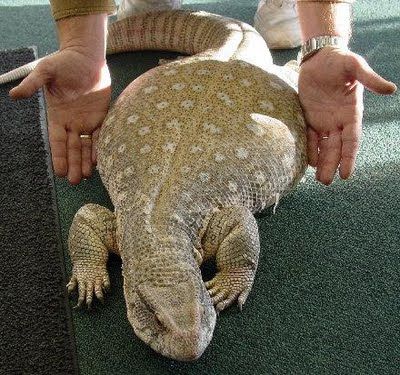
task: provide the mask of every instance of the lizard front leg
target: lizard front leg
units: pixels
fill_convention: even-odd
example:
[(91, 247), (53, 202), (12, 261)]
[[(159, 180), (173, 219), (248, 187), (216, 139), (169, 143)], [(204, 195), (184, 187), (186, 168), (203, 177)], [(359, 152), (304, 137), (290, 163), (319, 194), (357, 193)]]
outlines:
[(218, 312), (224, 309), (237, 300), (240, 309), (241, 309), (251, 289), (253, 283), (258, 262), (259, 252), (259, 237), (257, 224), (255, 219), (251, 212), (245, 207), (229, 207), (214, 213), (209, 222), (202, 239), (202, 245), (205, 258), (216, 256), (217, 273), (213, 279), (205, 283), (215, 306)]
[(107, 268), (108, 252), (111, 251), (118, 254), (118, 248), (116, 238), (116, 222), (115, 215), (109, 210), (97, 204), (87, 204), (76, 213), (71, 226), (68, 239), (69, 251), (73, 265), (72, 277), (67, 285), (69, 294), (78, 286), (78, 305), (75, 307), (80, 307), (85, 300), (90, 309), (93, 299), (93, 291), (98, 299), (104, 302), (103, 291), (109, 290), (110, 284)]

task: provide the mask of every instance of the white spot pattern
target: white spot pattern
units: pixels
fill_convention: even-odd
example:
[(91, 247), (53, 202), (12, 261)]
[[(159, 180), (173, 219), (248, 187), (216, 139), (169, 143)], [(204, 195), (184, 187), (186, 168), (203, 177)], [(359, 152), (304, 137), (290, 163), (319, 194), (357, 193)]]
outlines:
[(119, 146), (118, 151), (119, 153), (123, 153), (126, 149), (126, 145), (124, 144), (123, 144)]
[(179, 130), (181, 126), (181, 124), (176, 118), (174, 119), (173, 119), (166, 123), (166, 127), (171, 130)]
[(224, 155), (220, 153), (216, 153), (215, 156), (215, 161), (220, 162), (224, 160), (225, 160), (225, 156)]
[(151, 174), (155, 174), (159, 173), (160, 169), (161, 168), (157, 165), (153, 165), (148, 168), (148, 172)]
[(146, 87), (143, 90), (145, 94), (149, 94), (154, 92), (158, 90), (158, 87), (154, 85)]
[(171, 142), (167, 142), (166, 144), (162, 146), (162, 148), (164, 152), (168, 152), (173, 153), (175, 150), (177, 145), (175, 143)]
[(230, 72), (229, 74), (225, 74), (223, 77), (224, 80), (229, 81), (234, 79), (234, 77)]
[(107, 135), (104, 140), (104, 144), (107, 145), (109, 144), (111, 140), (111, 136), (109, 135)]
[(186, 109), (190, 109), (194, 107), (194, 102), (191, 100), (185, 100), (181, 102), (181, 107), (182, 107)]
[(190, 151), (190, 152), (194, 154), (203, 151), (202, 147), (201, 147), (197, 145), (193, 145), (195, 146), (191, 146)]
[(258, 136), (263, 136), (261, 135), (265, 134), (265, 129), (262, 128), (259, 124), (255, 123), (250, 123), (246, 125), (247, 129), (254, 133), (254, 134)]
[(173, 85), (172, 84), (172, 89), (179, 91), (183, 90), (184, 89), (186, 85), (183, 83), (177, 83)]
[(269, 101), (267, 100), (263, 100), (259, 102), (260, 108), (268, 111), (273, 111), (274, 109), (274, 105)]
[(202, 92), (204, 90), (204, 86), (199, 84), (194, 85), (192, 86), (192, 90), (196, 92)]
[(218, 92), (217, 95), (218, 98), (222, 100), (228, 100), (230, 99), (228, 95), (226, 93), (222, 92)]
[(222, 92), (218, 92), (217, 95), (218, 98), (223, 101), (226, 105), (231, 106), (233, 105), (233, 101), (231, 99), (226, 93)]
[(140, 149), (140, 153), (142, 154), (146, 154), (150, 152), (151, 151), (151, 147), (147, 144), (146, 144)]
[(202, 172), (199, 175), (199, 179), (203, 182), (208, 182), (210, 179), (210, 177), (208, 173)]
[(247, 79), (242, 79), (240, 82), (240, 84), (246, 87), (247, 87), (251, 86), (251, 82)]
[(235, 155), (236, 153), (237, 158), (242, 159), (246, 159), (248, 156), (249, 152), (245, 148), (241, 147), (235, 150)]
[(236, 192), (237, 190), (237, 184), (235, 182), (231, 181), (229, 181), (228, 185), (228, 189), (232, 192)]
[(211, 75), (211, 71), (208, 69), (199, 69), (197, 72), (198, 75)]
[(170, 69), (164, 72), (164, 76), (171, 76), (177, 74), (177, 70), (175, 69)]
[(147, 134), (150, 133), (150, 128), (147, 126), (143, 127), (142, 127), (138, 129), (138, 134), (142, 136)]
[(203, 129), (207, 131), (209, 131), (213, 134), (217, 134), (221, 133), (222, 129), (218, 127), (213, 124), (208, 123), (204, 123), (203, 125)]
[(266, 179), (266, 178), (263, 172), (261, 171), (257, 171), (255, 174), (256, 183), (261, 184), (265, 183)]
[(279, 84), (277, 83), (272, 81), (271, 83), (270, 81), (270, 84), (273, 88), (278, 90), (282, 90), (284, 88)]
[(137, 122), (139, 118), (139, 115), (137, 114), (134, 114), (130, 115), (127, 119), (128, 123), (133, 124)]
[(167, 108), (169, 105), (170, 104), (166, 101), (162, 101), (164, 102), (160, 102), (156, 104), (156, 108), (160, 110)]

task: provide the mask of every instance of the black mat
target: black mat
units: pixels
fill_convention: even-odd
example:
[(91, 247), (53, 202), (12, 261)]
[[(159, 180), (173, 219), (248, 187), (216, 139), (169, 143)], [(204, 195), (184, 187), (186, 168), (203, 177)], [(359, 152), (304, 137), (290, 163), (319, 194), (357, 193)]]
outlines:
[[(31, 99), (12, 102), (7, 93), (16, 83), (0, 86), (0, 237), (1, 241), (0, 260), (0, 374), (77, 374), (76, 348), (68, 302), (65, 289), (66, 280), (64, 263), (60, 239), (60, 231), (48, 148), (46, 122), (42, 95), (36, 95)], [(36, 54), (33, 48), (0, 52), (0, 73), (33, 60)]]

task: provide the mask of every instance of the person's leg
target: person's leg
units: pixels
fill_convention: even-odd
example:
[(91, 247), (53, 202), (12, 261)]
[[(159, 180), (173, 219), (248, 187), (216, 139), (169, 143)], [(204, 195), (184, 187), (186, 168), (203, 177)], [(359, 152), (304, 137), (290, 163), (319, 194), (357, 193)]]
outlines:
[(117, 12), (117, 18), (122, 19), (134, 14), (154, 10), (158, 10), (177, 9), (181, 8), (182, 0), (122, 0)]
[(269, 48), (274, 49), (279, 49), (294, 48), (301, 45), (301, 35), (299, 22), (296, 7), (296, 0), (259, 0), (258, 8), (254, 18), (254, 27), (263, 37), (266, 41)]

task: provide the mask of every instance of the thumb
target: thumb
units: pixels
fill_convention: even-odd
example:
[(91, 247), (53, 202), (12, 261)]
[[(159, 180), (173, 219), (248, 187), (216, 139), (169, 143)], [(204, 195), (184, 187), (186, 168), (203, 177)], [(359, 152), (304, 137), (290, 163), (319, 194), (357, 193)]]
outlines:
[(388, 81), (374, 71), (368, 64), (365, 59), (360, 56), (356, 55), (353, 58), (353, 73), (355, 76), (355, 78), (369, 90), (375, 93), (380, 94), (388, 95), (393, 94), (397, 90), (397, 86), (392, 82)]
[(46, 63), (42, 63), (38, 64), (36, 68), (17, 86), (10, 90), (9, 95), (14, 99), (18, 99), (31, 97), (33, 94), (47, 83), (49, 82), (51, 75), (50, 71)]

